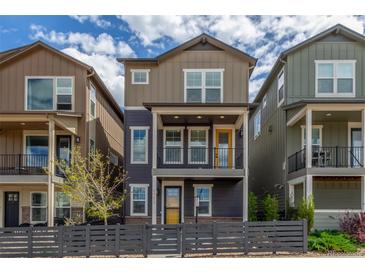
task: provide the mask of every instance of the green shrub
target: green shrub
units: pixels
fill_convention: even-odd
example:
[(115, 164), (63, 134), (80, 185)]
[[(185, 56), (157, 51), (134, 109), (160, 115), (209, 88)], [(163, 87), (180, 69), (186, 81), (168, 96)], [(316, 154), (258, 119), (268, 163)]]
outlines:
[(279, 204), (278, 200), (276, 196), (272, 196), (269, 194), (267, 194), (264, 199), (263, 201), (264, 219), (265, 221), (269, 221), (278, 220), (279, 218)]
[(253, 192), (249, 192), (248, 197), (248, 220), (251, 221), (257, 221), (257, 197)]
[(357, 251), (357, 245), (351, 239), (347, 234), (342, 233), (335, 231), (318, 231), (308, 236), (308, 246), (309, 250), (314, 251), (325, 253), (332, 251), (337, 252), (349, 253), (353, 253)]
[(298, 207), (298, 211), (297, 216), (298, 220), (306, 219), (307, 221), (308, 234), (312, 229), (314, 224), (314, 201), (313, 196), (311, 196), (307, 199), (306, 199), (303, 197), (301, 202)]

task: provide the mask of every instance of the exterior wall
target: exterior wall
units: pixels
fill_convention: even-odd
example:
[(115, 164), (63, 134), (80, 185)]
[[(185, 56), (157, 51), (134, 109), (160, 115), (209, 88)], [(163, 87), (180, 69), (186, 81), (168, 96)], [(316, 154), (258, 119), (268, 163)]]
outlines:
[(21, 130), (10, 130), (8, 131), (0, 132), (0, 154), (19, 154), (23, 153), (23, 135)]
[[(249, 66), (248, 62), (241, 61), (240, 59), (233, 55), (224, 51), (196, 51), (193, 50), (189, 51), (185, 51), (161, 62), (158, 66), (147, 64), (127, 64), (125, 67), (125, 106), (142, 106), (142, 104), (148, 102), (171, 103), (184, 103), (184, 74), (183, 69), (216, 68), (224, 68), (223, 93), (224, 91), (224, 103), (244, 103), (248, 102), (248, 72)], [(131, 69), (139, 69), (137, 68), (150, 69), (149, 80), (149, 85), (131, 85)]]

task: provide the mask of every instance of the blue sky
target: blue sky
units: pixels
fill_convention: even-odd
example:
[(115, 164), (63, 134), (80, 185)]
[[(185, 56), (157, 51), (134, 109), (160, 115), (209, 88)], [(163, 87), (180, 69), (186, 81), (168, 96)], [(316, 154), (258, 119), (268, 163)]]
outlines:
[(124, 73), (123, 66), (116, 61), (115, 57), (153, 57), (203, 32), (208, 33), (223, 41), (244, 51), (258, 59), (258, 63), (251, 77), (250, 86), (250, 99), (253, 99), (279, 54), (286, 49), (340, 22), (350, 28), (364, 34), (365, 16), (170, 16), (149, 16), (141, 15), (139, 16), (0, 16), (0, 52), (5, 50), (41, 40), (94, 67), (111, 91), (118, 103), (123, 107), (124, 79)]

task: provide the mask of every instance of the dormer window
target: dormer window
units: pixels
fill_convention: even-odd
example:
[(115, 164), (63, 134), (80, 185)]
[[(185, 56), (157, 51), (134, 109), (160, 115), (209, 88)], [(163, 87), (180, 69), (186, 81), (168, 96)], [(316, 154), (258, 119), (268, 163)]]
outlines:
[(148, 69), (133, 69), (131, 70), (132, 76), (132, 84), (140, 84), (144, 85), (149, 84), (149, 74), (150, 70)]

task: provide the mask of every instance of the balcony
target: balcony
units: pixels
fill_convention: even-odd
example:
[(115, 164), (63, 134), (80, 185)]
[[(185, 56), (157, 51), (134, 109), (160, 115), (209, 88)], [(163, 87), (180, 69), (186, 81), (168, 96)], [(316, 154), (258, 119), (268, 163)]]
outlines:
[(48, 155), (21, 154), (0, 154), (0, 175), (46, 175), (45, 169), (48, 165)]

